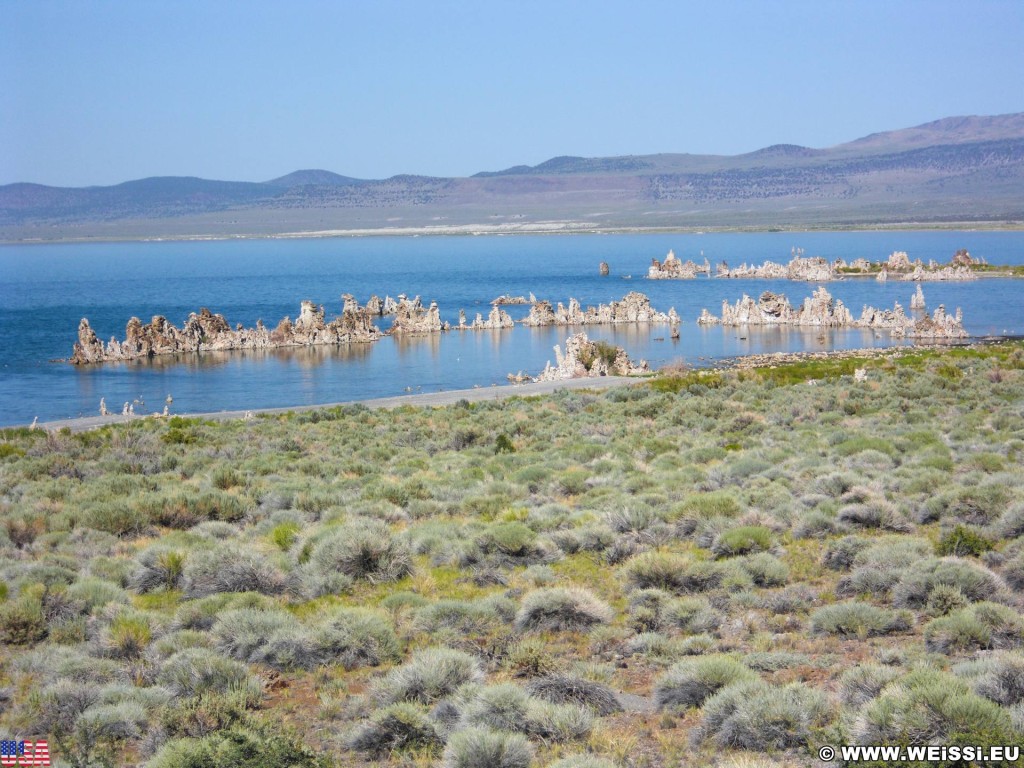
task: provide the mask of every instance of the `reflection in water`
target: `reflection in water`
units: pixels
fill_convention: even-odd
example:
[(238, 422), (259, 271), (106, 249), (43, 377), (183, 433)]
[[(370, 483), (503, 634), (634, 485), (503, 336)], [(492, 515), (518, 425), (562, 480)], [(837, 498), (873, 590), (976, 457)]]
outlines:
[(406, 334), (396, 334), (390, 337), (400, 355), (408, 355), (420, 352), (425, 349), (429, 350), (432, 356), (436, 358), (440, 354), (441, 339), (442, 333), (435, 333), (420, 335)]

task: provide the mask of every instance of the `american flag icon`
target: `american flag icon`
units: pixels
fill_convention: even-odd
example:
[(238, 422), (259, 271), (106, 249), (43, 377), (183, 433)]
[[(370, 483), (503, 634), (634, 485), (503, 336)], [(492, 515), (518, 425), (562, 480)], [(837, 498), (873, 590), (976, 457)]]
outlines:
[(0, 766), (8, 767), (27, 766), (50, 766), (51, 763), (47, 740), (30, 741), (24, 740), (2, 740), (0, 744)]

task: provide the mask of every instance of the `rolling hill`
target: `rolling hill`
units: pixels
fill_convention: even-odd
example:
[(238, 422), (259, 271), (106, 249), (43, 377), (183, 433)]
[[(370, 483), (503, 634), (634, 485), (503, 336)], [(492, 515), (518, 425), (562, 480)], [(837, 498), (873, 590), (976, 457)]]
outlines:
[(737, 156), (673, 154), (595, 158), (561, 156), (535, 166), (521, 165), (458, 179), (404, 175), (381, 180), (356, 179), (324, 170), (302, 170), (262, 183), (217, 181), (188, 177), (147, 178), (107, 187), (61, 188), (25, 183), (0, 186), (0, 240), (261, 235), (348, 230), (418, 229), (518, 231), (568, 229), (860, 226), (903, 223), (940, 225), (949, 222), (1018, 222), (1024, 219), (1024, 113), (998, 116), (951, 117), (911, 128), (874, 134), (822, 150), (783, 143)]

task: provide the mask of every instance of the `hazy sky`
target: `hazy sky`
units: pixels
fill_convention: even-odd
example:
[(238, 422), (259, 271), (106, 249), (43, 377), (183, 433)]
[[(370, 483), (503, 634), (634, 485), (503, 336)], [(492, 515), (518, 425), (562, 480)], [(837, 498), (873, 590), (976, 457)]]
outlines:
[(596, 156), (674, 152), (736, 154), (780, 142), (826, 147), (881, 130), (912, 126), (946, 116), (1024, 112), (1024, 3), (1020, 0), (766, 0), (697, 2), (525, 0), (502, 2), (483, 0), (181, 1), (0, 0), (0, 183), (27, 181), (58, 185), (108, 184), (154, 175), (186, 175), (235, 180), (265, 180), (302, 168), (322, 168), (367, 179), (403, 173), (457, 175), (539, 162), (561, 154)]

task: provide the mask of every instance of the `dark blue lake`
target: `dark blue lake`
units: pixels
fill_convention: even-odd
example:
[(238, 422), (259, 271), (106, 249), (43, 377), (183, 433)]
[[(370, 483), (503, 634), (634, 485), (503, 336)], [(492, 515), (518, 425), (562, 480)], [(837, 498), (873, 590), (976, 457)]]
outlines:
[[(101, 339), (123, 338), (126, 321), (135, 314), (145, 321), (160, 313), (180, 327), (189, 313), (205, 306), (234, 323), (275, 325), (285, 315), (296, 317), (302, 298), (324, 305), (328, 319), (340, 313), (342, 293), (353, 293), (362, 304), (372, 295), (420, 295), (425, 303), (437, 300), (444, 318), (456, 323), (459, 310), (487, 313), (491, 299), (506, 293), (565, 302), (574, 295), (584, 306), (619, 299), (632, 289), (645, 293), (659, 311), (675, 307), (683, 320), (680, 340), (670, 340), (667, 326), (588, 326), (589, 336), (613, 341), (655, 367), (678, 360), (700, 366), (718, 358), (762, 352), (853, 348), (901, 343), (870, 332), (767, 329), (700, 328), (694, 322), (704, 306), (718, 315), (722, 302), (768, 290), (785, 293), (795, 304), (813, 291), (815, 284), (757, 280), (650, 281), (644, 278), (652, 257), (662, 259), (671, 247), (679, 258), (729, 263), (787, 261), (794, 246), (815, 257), (883, 260), (894, 250), (906, 250), (911, 258), (947, 262), (960, 247), (995, 264), (1024, 264), (1024, 232), (889, 232), (408, 237), (122, 243), (0, 246), (0, 426), (96, 414), (101, 396), (112, 409), (138, 397), (147, 403), (142, 412), (159, 410), (170, 393), (177, 413), (315, 404), (401, 394), (504, 384), (509, 372), (538, 373), (571, 331), (564, 328), (456, 331), (429, 338), (385, 339), (371, 345), (253, 353), (239, 352), (80, 367), (50, 361), (70, 356), (80, 318), (87, 317)], [(971, 283), (924, 283), (928, 306), (963, 307), (966, 328), (973, 334), (1024, 333), (1024, 280), (982, 279)], [(858, 314), (863, 304), (890, 308), (897, 299), (907, 308), (914, 284), (852, 279), (828, 284), (828, 290)], [(610, 263), (611, 277), (598, 276), (600, 261)], [(518, 320), (528, 308), (508, 307)]]

